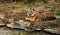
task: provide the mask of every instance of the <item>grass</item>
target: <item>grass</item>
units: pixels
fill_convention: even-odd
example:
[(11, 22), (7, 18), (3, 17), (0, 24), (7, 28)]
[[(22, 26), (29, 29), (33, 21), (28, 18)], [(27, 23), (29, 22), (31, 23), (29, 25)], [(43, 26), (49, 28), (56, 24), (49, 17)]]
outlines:
[(60, 12), (58, 12), (55, 14), (60, 16)]
[(23, 6), (28, 5), (26, 6), (32, 7), (33, 5), (33, 3), (27, 3), (22, 1), (18, 1), (20, 2), (17, 2), (17, 4)]
[(23, 2), (17, 2), (17, 4), (21, 5), (25, 5), (25, 3)]
[(60, 11), (56, 11), (56, 12), (53, 13), (57, 15), (60, 16)]

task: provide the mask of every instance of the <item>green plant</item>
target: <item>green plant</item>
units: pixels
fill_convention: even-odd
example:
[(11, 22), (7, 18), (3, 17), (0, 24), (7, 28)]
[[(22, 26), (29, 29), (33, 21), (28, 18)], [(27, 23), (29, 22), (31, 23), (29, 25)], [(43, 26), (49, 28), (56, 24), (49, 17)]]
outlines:
[(55, 11), (57, 12), (53, 12), (55, 13), (53, 14), (60, 15), (60, 11)]

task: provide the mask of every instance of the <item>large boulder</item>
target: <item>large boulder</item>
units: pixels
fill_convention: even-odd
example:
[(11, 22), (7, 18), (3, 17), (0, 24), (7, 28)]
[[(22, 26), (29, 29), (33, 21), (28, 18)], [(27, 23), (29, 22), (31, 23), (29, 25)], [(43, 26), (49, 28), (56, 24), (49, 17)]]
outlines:
[[(13, 28), (24, 29), (25, 31), (29, 31), (40, 30), (44, 30), (49, 31), (50, 29), (54, 30), (52, 29), (56, 30), (53, 28), (59, 28), (60, 24), (60, 23), (55, 20), (51, 21), (47, 21), (35, 22), (30, 22), (22, 20), (18, 20), (20, 21), (16, 21), (16, 23), (7, 24), (7, 27)], [(50, 32), (54, 32), (55, 31), (50, 31)], [(49, 30), (46, 30), (47, 29)], [(58, 30), (57, 29), (57, 31), (58, 31)], [(55, 32), (55, 33), (56, 33), (57, 32)]]

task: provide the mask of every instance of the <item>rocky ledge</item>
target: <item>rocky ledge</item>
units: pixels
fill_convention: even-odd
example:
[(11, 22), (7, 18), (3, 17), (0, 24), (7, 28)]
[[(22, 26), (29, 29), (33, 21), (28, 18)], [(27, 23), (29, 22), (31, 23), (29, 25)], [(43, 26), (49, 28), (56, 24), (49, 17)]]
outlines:
[(31, 31), (38, 30), (43, 30), (48, 29), (59, 28), (60, 24), (60, 23), (55, 20), (49, 21), (47, 21), (35, 22), (34, 23), (22, 20), (18, 20), (20, 21), (16, 21), (16, 23), (7, 24), (7, 27), (14, 28), (23, 29), (27, 31)]

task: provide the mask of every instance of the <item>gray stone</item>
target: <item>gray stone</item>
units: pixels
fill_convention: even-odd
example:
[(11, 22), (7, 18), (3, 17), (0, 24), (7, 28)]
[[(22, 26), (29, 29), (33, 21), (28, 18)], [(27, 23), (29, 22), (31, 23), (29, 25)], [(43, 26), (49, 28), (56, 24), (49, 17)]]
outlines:
[[(10, 26), (6, 25), (11, 28), (13, 27), (14, 28), (24, 29), (25, 31), (29, 31), (40, 30), (44, 30), (54, 33), (58, 33), (59, 35), (60, 31), (59, 32), (58, 28), (60, 24), (59, 22), (56, 21), (58, 20), (46, 21), (34, 22), (34, 23), (22, 20), (16, 21), (16, 23), (15, 25)], [(18, 24), (20, 25), (18, 25), (16, 26), (16, 24)]]
[(54, 28), (52, 29), (45, 29), (43, 30), (48, 31), (52, 33), (60, 34), (60, 28)]
[(44, 21), (32, 23), (33, 22), (29, 22), (22, 20), (20, 20), (15, 23), (21, 24), (20, 25), (21, 29), (22, 28), (28, 27), (26, 28), (31, 28), (35, 30), (39, 30), (40, 28), (40, 30), (44, 28), (46, 28), (45, 26), (47, 26), (47, 28), (48, 30), (48, 27), (54, 28), (58, 25), (59, 27), (60, 24), (55, 21), (57, 20), (49, 21)]
[(30, 22), (26, 22), (23, 20), (18, 20), (20, 21), (15, 22), (21, 25), (20, 26), (23, 30), (25, 27), (29, 27), (30, 26)]

